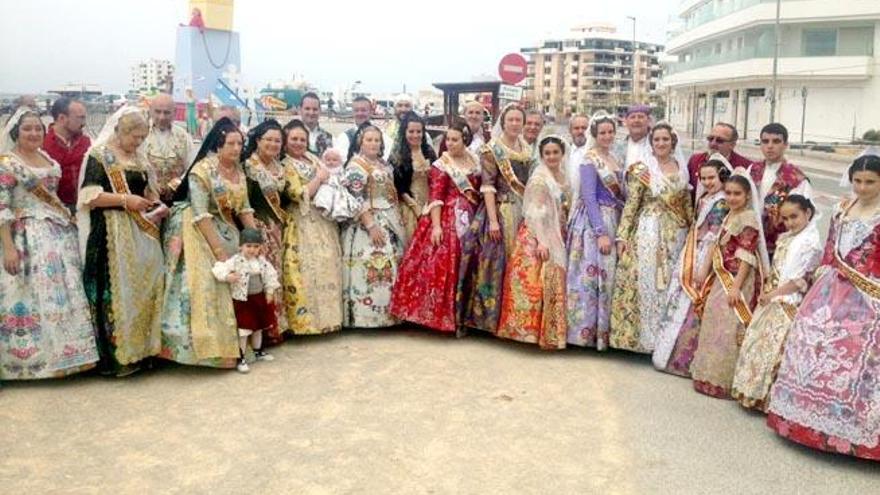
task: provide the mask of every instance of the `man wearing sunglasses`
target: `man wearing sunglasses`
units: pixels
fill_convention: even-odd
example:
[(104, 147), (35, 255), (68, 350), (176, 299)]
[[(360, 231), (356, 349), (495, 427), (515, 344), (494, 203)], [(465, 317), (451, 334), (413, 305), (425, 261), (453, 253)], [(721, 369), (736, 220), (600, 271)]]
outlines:
[(696, 188), (699, 181), (699, 173), (700, 169), (708, 160), (711, 155), (715, 153), (719, 153), (725, 157), (734, 168), (740, 168), (747, 169), (751, 166), (752, 161), (734, 151), (736, 145), (738, 140), (738, 133), (736, 129), (733, 125), (722, 122), (718, 122), (713, 127), (711, 132), (707, 137), (708, 151), (694, 154), (688, 162), (689, 177), (689, 181), (692, 187), (692, 194), (695, 194)]
[(800, 168), (788, 162), (785, 156), (788, 146), (788, 131), (782, 124), (772, 123), (763, 127), (760, 134), (761, 149), (764, 159), (751, 165), (749, 172), (757, 188), (763, 204), (762, 222), (768, 251), (772, 259), (777, 239), (786, 229), (779, 215), (779, 205), (789, 195), (798, 194), (812, 200), (813, 192), (809, 180)]

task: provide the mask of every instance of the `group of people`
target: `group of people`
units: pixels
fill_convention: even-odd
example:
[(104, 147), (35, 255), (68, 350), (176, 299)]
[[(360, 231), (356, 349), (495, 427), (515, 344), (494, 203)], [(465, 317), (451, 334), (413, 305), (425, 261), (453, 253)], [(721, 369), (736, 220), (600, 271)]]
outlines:
[(493, 133), (484, 133), (482, 104), (469, 101), (436, 143), (408, 101), (399, 102), (396, 119), (383, 130), (369, 120), (368, 102), (355, 102), (355, 127), (335, 137), (319, 126), (320, 100), (307, 93), (300, 118), (284, 124), (268, 119), (244, 134), (233, 118), (218, 119), (196, 153), (189, 135), (171, 122), (173, 102), (164, 94), (151, 101), (148, 115), (138, 108), (122, 108), (92, 143), (81, 132), (85, 111), (77, 101), (57, 101), (48, 132), (36, 112), (20, 109), (7, 124), (0, 147), (0, 248), (3, 254), (0, 301), (0, 380), (60, 377), (92, 368), (119, 376), (130, 374), (155, 357), (183, 364), (249, 370), (249, 363), (272, 360), (267, 347), (282, 343), (286, 335), (324, 334), (346, 328), (384, 328), (407, 322), (461, 337), (470, 329), (549, 349), (577, 346), (648, 353), (659, 370), (692, 378), (696, 391), (767, 412), (769, 425), (781, 435), (808, 446), (880, 460), (880, 158), (870, 150), (851, 163), (843, 179), (853, 195), (835, 208), (827, 242), (821, 243), (809, 179), (785, 157), (789, 132), (780, 124), (767, 124), (760, 133), (762, 160), (752, 162), (736, 153), (737, 128), (716, 123), (707, 139), (709, 149), (685, 161), (676, 131), (666, 122), (652, 123), (649, 107), (635, 105), (625, 114), (626, 138), (619, 139), (615, 115), (572, 116), (568, 136), (542, 135), (543, 116), (514, 104), (501, 109)]

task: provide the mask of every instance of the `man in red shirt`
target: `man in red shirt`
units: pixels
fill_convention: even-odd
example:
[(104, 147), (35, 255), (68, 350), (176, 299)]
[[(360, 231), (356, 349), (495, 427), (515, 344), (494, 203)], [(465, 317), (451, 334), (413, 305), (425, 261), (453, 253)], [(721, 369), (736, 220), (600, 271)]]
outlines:
[(738, 140), (738, 133), (736, 129), (733, 125), (722, 122), (719, 122), (714, 125), (710, 134), (707, 138), (708, 147), (708, 151), (694, 154), (689, 161), (688, 165), (689, 175), (689, 181), (692, 187), (692, 191), (696, 191), (696, 187), (699, 182), (699, 173), (701, 166), (707, 162), (709, 157), (715, 153), (719, 153), (725, 157), (734, 168), (742, 168), (747, 170), (750, 166), (752, 161), (735, 152), (734, 149)]
[(63, 96), (54, 102), (50, 111), (54, 122), (49, 128), (44, 140), (43, 149), (51, 157), (61, 165), (62, 175), (59, 184), (57, 194), (61, 201), (71, 208), (75, 208), (77, 200), (79, 172), (85, 155), (91, 144), (90, 138), (83, 133), (86, 121), (86, 108), (83, 103)]

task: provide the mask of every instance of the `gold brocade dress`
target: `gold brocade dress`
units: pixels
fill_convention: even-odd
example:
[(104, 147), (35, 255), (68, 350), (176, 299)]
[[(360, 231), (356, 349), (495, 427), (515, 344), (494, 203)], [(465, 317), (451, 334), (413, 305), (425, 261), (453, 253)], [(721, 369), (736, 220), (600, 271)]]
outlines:
[(298, 175), (303, 185), (303, 199), (298, 203), (292, 203), (287, 206), (287, 214), (290, 219), (283, 233), (283, 264), (285, 269), (282, 275), (284, 302), (290, 329), (295, 335), (311, 335), (338, 331), (342, 324), (342, 254), (338, 224), (332, 220), (325, 218), (312, 199), (307, 197), (307, 186), (315, 177), (320, 166), (318, 158), (308, 152), (301, 160), (288, 155), (282, 162), (286, 173), (292, 172)]
[[(659, 332), (665, 304), (664, 296), (670, 284), (677, 283), (672, 277), (675, 264), (684, 245), (693, 213), (693, 209), (687, 183), (678, 174), (652, 178), (647, 166), (640, 162), (631, 166), (627, 173), (628, 196), (621, 217), (616, 238), (626, 243), (627, 248), (619, 258), (615, 277), (616, 281), (611, 307), (610, 347), (641, 353), (652, 353)], [(652, 188), (652, 180), (662, 181), (658, 191)]]
[(428, 202), (429, 196), (429, 192), (428, 173), (430, 169), (430, 164), (426, 158), (420, 153), (413, 153), (413, 176), (410, 188), (415, 205), (411, 206), (405, 202), (401, 201), (400, 206), (401, 218), (404, 228), (404, 245), (408, 247), (424, 208)]
[(237, 327), (229, 284), (217, 281), (211, 271), (216, 259), (208, 243), (195, 224), (209, 218), (227, 256), (237, 254), (239, 247), (239, 229), (237, 224), (241, 215), (253, 212), (248, 198), (245, 174), (240, 170), (237, 183), (226, 179), (219, 173), (219, 161), (216, 156), (209, 156), (193, 166), (188, 176), (189, 198), (174, 205), (165, 232), (164, 242), (166, 274), (166, 286), (162, 315), (162, 342), (161, 357), (183, 364), (217, 367), (234, 367), (240, 356)]

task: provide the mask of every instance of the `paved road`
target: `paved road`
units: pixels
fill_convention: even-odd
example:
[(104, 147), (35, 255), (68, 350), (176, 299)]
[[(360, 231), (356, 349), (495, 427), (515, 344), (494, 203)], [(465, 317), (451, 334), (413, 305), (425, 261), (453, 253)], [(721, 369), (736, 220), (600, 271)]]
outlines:
[(877, 464), (808, 450), (780, 439), (764, 426), (763, 416), (745, 411), (733, 403), (709, 398), (692, 392), (690, 381), (653, 371), (647, 356), (572, 349), (554, 354), (480, 335), (457, 340), (416, 330), (347, 331), (335, 336), (299, 338), (275, 350), (276, 362), (255, 364), (250, 374), (172, 366), (124, 379), (89, 376), (49, 382), (7, 384), (0, 392), (0, 483), (3, 493), (202, 493), (225, 494), (298, 493), (405, 493), (409, 494), (484, 493), (707, 493), (805, 493), (829, 494), (876, 493), (880, 475)]

